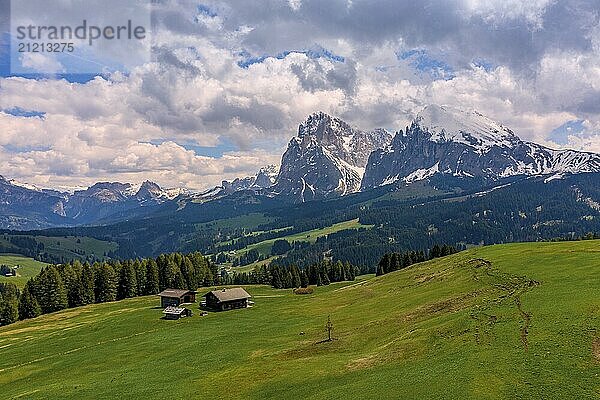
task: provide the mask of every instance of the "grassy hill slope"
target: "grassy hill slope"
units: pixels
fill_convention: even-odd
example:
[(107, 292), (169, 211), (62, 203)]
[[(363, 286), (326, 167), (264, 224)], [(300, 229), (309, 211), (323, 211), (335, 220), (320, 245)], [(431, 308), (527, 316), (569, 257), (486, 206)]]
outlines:
[[(193, 317), (175, 322), (161, 320), (156, 298), (149, 297), (74, 309), (0, 328), (0, 398), (199, 398), (299, 398), (322, 399), (353, 398), (595, 398), (600, 396), (600, 262), (600, 241), (587, 242), (514, 244), (474, 249), (377, 278), (318, 288), (313, 295), (299, 296), (287, 291), (254, 286), (247, 288), (257, 302), (253, 308)], [(331, 315), (334, 326), (334, 342), (322, 342), (327, 315)]]
[(321, 237), (344, 230), (353, 230), (361, 228), (371, 229), (373, 225), (364, 225), (359, 222), (358, 218), (355, 219), (341, 222), (327, 227), (300, 232), (287, 235), (283, 234), (279, 237), (272, 239), (265, 240), (260, 242), (249, 245), (235, 253), (240, 254), (244, 254), (251, 250), (256, 250), (263, 255), (270, 255), (272, 250), (273, 243), (277, 240), (286, 240), (289, 242), (305, 242), (314, 243), (320, 237)]
[(0, 282), (9, 283), (14, 283), (17, 287), (22, 288), (29, 279), (37, 275), (46, 264), (25, 256), (14, 254), (0, 254), (0, 265), (6, 265), (10, 267), (19, 266), (17, 270), (17, 276), (13, 277), (8, 277), (0, 276)]

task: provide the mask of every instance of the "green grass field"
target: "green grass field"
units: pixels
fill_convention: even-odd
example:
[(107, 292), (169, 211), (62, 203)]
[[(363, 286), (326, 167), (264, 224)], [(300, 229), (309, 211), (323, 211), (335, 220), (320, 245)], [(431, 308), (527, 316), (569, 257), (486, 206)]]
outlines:
[(94, 238), (86, 237), (76, 237), (72, 236), (64, 237), (49, 237), (39, 236), (34, 238), (44, 244), (46, 252), (59, 256), (64, 256), (67, 260), (82, 254), (92, 256), (103, 257), (105, 253), (107, 253), (118, 248), (117, 244), (113, 242), (102, 241)]
[(37, 275), (46, 264), (20, 255), (4, 254), (0, 254), (0, 265), (7, 265), (13, 267), (17, 265), (21, 267), (17, 271), (17, 277), (8, 277), (0, 276), (0, 282), (14, 283), (17, 287), (22, 288), (29, 279)]
[(344, 230), (350, 229), (371, 228), (371, 225), (365, 225), (361, 224), (358, 219), (349, 220), (334, 224), (328, 227), (301, 232), (283, 236), (273, 239), (267, 240), (247, 246), (236, 253), (243, 254), (255, 248), (261, 255), (270, 255), (273, 243), (277, 240), (286, 239), (288, 242), (301, 241), (313, 243), (320, 237)]
[(9, 235), (5, 234), (0, 237), (0, 245), (12, 252), (18, 252), (18, 248), (8, 241), (11, 236), (23, 237), (32, 239), (44, 245), (44, 252), (56, 257), (63, 258), (69, 261), (75, 259), (85, 258), (87, 256), (102, 258), (105, 253), (118, 249), (118, 243), (112, 242), (104, 241), (89, 237), (61, 236), (52, 237), (48, 236)]
[[(356, 282), (317, 288), (314, 294), (301, 296), (262, 286), (247, 287), (256, 302), (254, 308), (194, 317), (175, 322), (162, 320), (157, 298), (148, 297), (69, 310), (0, 328), (0, 398), (61, 399), (79, 398), (160, 399), (171, 398), (286, 399), (290, 398), (331, 399), (351, 398), (408, 399), (585, 399), (600, 398), (600, 241), (516, 244), (477, 248), (380, 277), (363, 277)], [(328, 314), (333, 320), (335, 341), (321, 342), (326, 336), (324, 327)]]
[(218, 228), (240, 228), (254, 231), (259, 225), (268, 223), (273, 221), (274, 218), (268, 217), (261, 213), (251, 213), (245, 215), (234, 217), (216, 220), (208, 222), (195, 224), (197, 229), (202, 229), (207, 227)]

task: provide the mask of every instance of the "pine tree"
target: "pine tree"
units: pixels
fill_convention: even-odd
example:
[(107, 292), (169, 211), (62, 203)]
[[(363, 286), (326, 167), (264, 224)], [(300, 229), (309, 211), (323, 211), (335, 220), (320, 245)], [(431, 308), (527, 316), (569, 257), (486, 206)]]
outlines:
[(272, 277), (271, 286), (276, 289), (280, 289), (283, 288), (283, 283), (281, 277), (280, 271), (280, 267), (276, 266), (274, 266), (271, 273)]
[(39, 281), (38, 296), (36, 296), (43, 313), (49, 313), (61, 310), (67, 308), (68, 305), (67, 292), (60, 274), (54, 265), (52, 265), (45, 268), (40, 276)]
[(33, 284), (33, 280), (29, 280), (25, 285), (22, 292), (20, 297), (18, 311), (19, 319), (22, 320), (38, 317), (41, 313), (41, 309), (39, 304), (36, 298), (34, 297), (32, 288)]
[(94, 284), (94, 270), (87, 261), (82, 268), (81, 278), (82, 298), (82, 304), (93, 304), (95, 301)]
[(305, 270), (301, 270), (300, 273), (300, 284), (302, 288), (304, 288), (308, 287), (309, 284), (308, 277)]
[(149, 259), (146, 265), (146, 284), (144, 294), (148, 295), (157, 294), (159, 293), (159, 273), (157, 263), (153, 259)]
[(291, 283), (293, 288), (298, 288), (302, 285), (299, 271), (297, 267), (293, 266), (289, 269), (291, 269)]
[(106, 263), (100, 263), (94, 272), (95, 282), (95, 299), (96, 303), (108, 302), (116, 300), (117, 284), (117, 276), (112, 266)]
[(137, 287), (136, 272), (132, 263), (130, 262), (125, 262), (121, 267), (119, 274), (119, 281), (117, 293), (117, 298), (120, 299), (135, 297), (137, 294)]
[(144, 295), (146, 286), (146, 259), (141, 262), (138, 260), (136, 260), (133, 265), (135, 270), (136, 276), (136, 281), (137, 285), (136, 290), (138, 296)]
[(18, 291), (15, 285), (11, 284), (0, 284), (0, 326), (5, 325), (11, 324), (17, 321), (19, 316), (18, 307)]

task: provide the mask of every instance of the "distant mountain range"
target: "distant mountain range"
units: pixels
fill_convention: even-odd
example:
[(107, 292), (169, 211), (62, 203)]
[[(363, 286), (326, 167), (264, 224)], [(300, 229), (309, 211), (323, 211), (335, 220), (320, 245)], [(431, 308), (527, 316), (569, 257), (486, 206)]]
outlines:
[(98, 183), (86, 189), (69, 193), (37, 188), (32, 186), (19, 183), (0, 176), (0, 227), (7, 229), (38, 229), (56, 226), (71, 226), (114, 222), (122, 219), (134, 217), (142, 217), (155, 210), (159, 205), (173, 200), (186, 192), (182, 189), (163, 190), (155, 183), (147, 181), (138, 185), (106, 182)]
[(364, 131), (352, 127), (340, 119), (321, 112), (310, 115), (299, 127), (297, 135), (292, 138), (282, 158), (281, 165), (264, 167), (255, 176), (225, 181), (219, 186), (202, 193), (192, 192), (181, 189), (163, 189), (155, 183), (148, 181), (138, 185), (106, 182), (96, 184), (87, 189), (68, 193), (38, 188), (0, 177), (0, 228), (20, 230), (42, 229), (47, 227), (111, 224), (119, 221), (143, 218), (157, 213), (183, 209), (190, 203), (206, 203), (244, 192), (267, 198), (276, 198), (291, 203), (330, 199), (389, 186), (392, 190), (418, 183), (437, 189), (457, 191), (491, 186), (506, 179), (522, 176), (545, 176), (549, 180), (574, 174), (600, 172), (600, 154), (567, 150), (553, 150), (540, 145), (523, 141), (508, 128), (474, 111), (466, 111), (444, 106), (431, 105), (425, 108), (409, 126), (393, 135), (384, 129)]
[(600, 172), (600, 155), (569, 150), (553, 150), (537, 144), (524, 142), (509, 129), (475, 111), (463, 111), (448, 107), (430, 106), (424, 109), (406, 130), (398, 132), (390, 146), (375, 151), (370, 155), (362, 185), (362, 190), (366, 190), (379, 186), (390, 184), (409, 184), (413, 182), (432, 178), (440, 185), (444, 180), (450, 185), (468, 185), (477, 184), (488, 185), (507, 177), (520, 176), (553, 175), (557, 178), (565, 174), (574, 174), (592, 172)]

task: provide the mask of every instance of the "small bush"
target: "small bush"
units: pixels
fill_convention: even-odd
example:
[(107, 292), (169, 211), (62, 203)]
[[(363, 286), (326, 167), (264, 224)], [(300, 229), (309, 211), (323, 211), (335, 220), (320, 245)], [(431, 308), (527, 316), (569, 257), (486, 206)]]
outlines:
[(304, 295), (311, 294), (315, 291), (314, 290), (312, 287), (309, 287), (305, 288), (298, 288), (294, 289), (294, 293), (298, 295)]

